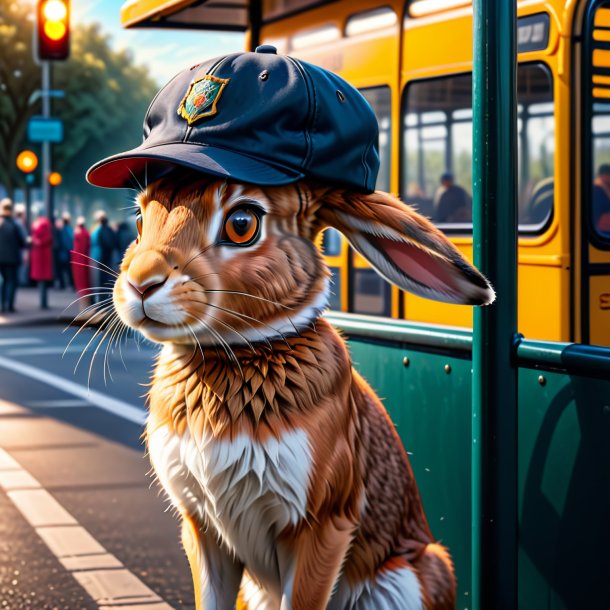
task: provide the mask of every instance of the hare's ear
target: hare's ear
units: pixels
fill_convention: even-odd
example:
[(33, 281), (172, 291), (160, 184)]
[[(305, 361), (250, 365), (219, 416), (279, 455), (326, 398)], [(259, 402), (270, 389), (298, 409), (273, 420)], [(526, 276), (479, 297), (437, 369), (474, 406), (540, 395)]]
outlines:
[(326, 193), (316, 214), (323, 222), (342, 232), (357, 251), (369, 261), (379, 274), (400, 288), (421, 296), (445, 302), (475, 305), (484, 305), (493, 302), (495, 294), (487, 279), (466, 260), (453, 244), (429, 221), (414, 210), (389, 194), (380, 191), (367, 195), (342, 191), (332, 191)]

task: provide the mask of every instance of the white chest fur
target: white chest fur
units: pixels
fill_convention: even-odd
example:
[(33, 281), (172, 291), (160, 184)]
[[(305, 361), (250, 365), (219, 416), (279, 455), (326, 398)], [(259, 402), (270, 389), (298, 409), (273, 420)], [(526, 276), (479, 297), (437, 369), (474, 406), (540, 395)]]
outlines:
[(166, 427), (155, 429), (149, 425), (148, 447), (152, 464), (161, 483), (178, 509), (196, 517), (216, 530), (222, 542), (261, 580), (278, 582), (276, 550), (278, 536), (287, 526), (296, 524), (306, 515), (307, 497), (312, 461), (311, 450), (306, 432), (300, 429), (285, 432), (279, 439), (271, 437), (264, 442), (255, 441), (248, 435), (239, 435), (231, 440), (218, 439), (209, 434), (197, 442), (187, 433), (182, 436), (175, 435)]

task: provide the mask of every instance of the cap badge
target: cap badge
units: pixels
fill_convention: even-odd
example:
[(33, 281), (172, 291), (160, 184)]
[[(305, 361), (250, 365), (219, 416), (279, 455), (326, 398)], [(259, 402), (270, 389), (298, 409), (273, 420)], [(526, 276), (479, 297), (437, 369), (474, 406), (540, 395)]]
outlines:
[(203, 118), (215, 115), (217, 112), (217, 104), (224, 88), (230, 79), (223, 79), (210, 75), (205, 75), (204, 77), (191, 83), (185, 95), (178, 108), (178, 114), (188, 121), (189, 126)]

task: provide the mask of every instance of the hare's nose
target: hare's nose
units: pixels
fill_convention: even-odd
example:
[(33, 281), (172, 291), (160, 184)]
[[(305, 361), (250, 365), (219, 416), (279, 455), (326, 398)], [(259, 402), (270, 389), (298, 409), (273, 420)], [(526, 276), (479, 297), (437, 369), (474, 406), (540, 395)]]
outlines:
[(144, 298), (148, 298), (164, 285), (168, 278), (166, 277), (160, 280), (156, 277), (153, 277), (141, 284), (133, 283), (129, 278), (128, 281), (132, 288), (136, 290)]
[(143, 252), (135, 257), (131, 263), (127, 275), (127, 281), (132, 288), (144, 298), (150, 297), (166, 283), (170, 273), (170, 268), (165, 258), (157, 252)]

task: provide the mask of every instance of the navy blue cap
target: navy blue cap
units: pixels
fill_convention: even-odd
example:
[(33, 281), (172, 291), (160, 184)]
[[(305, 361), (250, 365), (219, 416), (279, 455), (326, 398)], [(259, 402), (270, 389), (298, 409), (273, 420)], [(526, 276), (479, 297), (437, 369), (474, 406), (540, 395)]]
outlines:
[(260, 185), (285, 185), (307, 177), (326, 183), (366, 192), (374, 191), (379, 166), (377, 121), (374, 112), (361, 94), (340, 77), (324, 69), (291, 57), (279, 55), (274, 47), (265, 44), (253, 52), (236, 53), (211, 60), (179, 73), (154, 97), (144, 120), (144, 141), (139, 147), (102, 160), (88, 170), (87, 179), (93, 185), (112, 188), (132, 188), (151, 181), (176, 165), (217, 176)]

